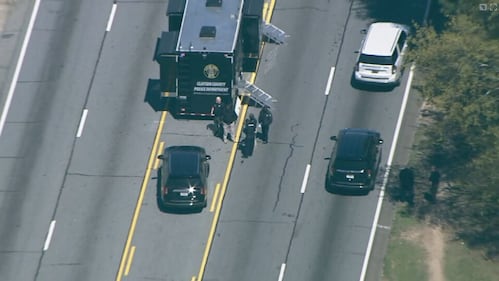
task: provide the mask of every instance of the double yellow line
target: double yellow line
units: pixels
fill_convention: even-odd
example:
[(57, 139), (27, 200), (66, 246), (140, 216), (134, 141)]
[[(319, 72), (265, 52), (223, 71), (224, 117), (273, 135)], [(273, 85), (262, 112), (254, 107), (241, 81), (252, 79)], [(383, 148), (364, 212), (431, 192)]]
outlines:
[[(167, 114), (167, 112), (162, 112), (154, 140), (151, 153), (148, 162), (144, 177), (142, 182), (139, 195), (133, 215), (118, 271), (115, 281), (121, 281), (124, 275), (128, 275), (132, 262), (136, 247), (131, 245), (134, 235), (148, 183), (151, 175), (151, 171), (158, 168), (158, 163), (156, 156), (161, 153), (164, 143), (159, 141), (162, 133)], [(202, 281), (208, 258), (211, 248), (216, 228), (220, 215), (222, 203), (226, 192), (238, 145), (248, 106), (246, 103), (241, 109), (240, 118), (237, 129), (235, 139), (230, 155), (223, 182), (220, 190), (220, 184), (217, 184), (213, 201), (210, 210), (211, 213), (215, 209), (214, 217), (211, 226), (206, 246), (198, 275), (192, 277), (192, 281)], [(270, 0), (270, 3), (264, 3), (263, 15), (266, 22), (270, 22), (275, 5), (275, 0)], [(251, 74), (250, 82), (254, 83), (256, 76), (256, 72)]]
[(156, 156), (160, 151), (155, 149), (159, 146), (158, 145), (163, 129), (165, 120), (167, 115), (167, 111), (162, 112), (153, 144), (151, 153), (149, 157), (148, 163), (143, 180), (141, 186), (139, 195), (130, 226), (128, 233), (128, 235), (116, 278), (116, 281), (121, 281), (123, 274), (128, 275), (132, 261), (134, 252), (135, 252), (135, 246), (131, 247), (131, 243), (133, 238), (141, 209), (142, 204), (147, 186), (151, 173), (154, 168), (156, 161)]
[[(223, 200), (227, 189), (228, 183), (231, 173), (238, 145), (248, 106), (247, 104), (244, 104), (241, 109), (240, 117), (238, 125), (236, 132), (235, 141), (233, 144), (221, 189), (216, 206), (214, 217), (212, 222), (207, 241), (200, 268), (198, 275), (191, 278), (191, 281), (202, 281), (206, 267), (207, 262), (208, 258), (213, 242), (214, 236), (219, 219), (220, 214)], [(263, 12), (264, 18), (267, 23), (271, 20), (276, 0), (270, 0), (270, 3), (264, 3), (264, 7)], [(249, 82), (254, 83), (256, 76), (256, 72), (251, 74)], [(264, 44), (262, 42), (262, 50)], [(258, 64), (257, 67), (258, 70)]]

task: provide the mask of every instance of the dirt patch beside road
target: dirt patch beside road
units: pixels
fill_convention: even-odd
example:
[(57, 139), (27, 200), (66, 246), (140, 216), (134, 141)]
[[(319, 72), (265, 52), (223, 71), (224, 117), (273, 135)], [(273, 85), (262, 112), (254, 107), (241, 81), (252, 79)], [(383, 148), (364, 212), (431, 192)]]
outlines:
[(402, 233), (401, 237), (407, 240), (423, 246), (427, 254), (426, 263), (429, 277), (429, 281), (446, 281), (444, 273), (445, 238), (445, 236), (440, 227), (426, 225), (421, 228), (414, 228), (409, 231)]

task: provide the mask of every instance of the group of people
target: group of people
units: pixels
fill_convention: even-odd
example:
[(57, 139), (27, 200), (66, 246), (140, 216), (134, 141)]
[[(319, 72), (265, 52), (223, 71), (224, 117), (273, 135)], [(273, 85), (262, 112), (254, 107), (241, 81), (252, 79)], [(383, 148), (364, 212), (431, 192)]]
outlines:
[[(245, 121), (244, 127), (243, 131), (245, 135), (244, 139), (240, 142), (239, 147), (241, 150), (244, 158), (251, 156), (253, 152), (255, 143), (257, 137), (260, 137), (263, 143), (267, 143), (270, 126), (273, 120), (272, 114), (268, 106), (264, 106), (260, 112), (257, 120), (253, 113), (250, 113), (248, 118)], [(221, 97), (216, 97), (216, 101), (212, 108), (211, 113), (214, 116), (215, 136), (222, 138), (225, 144), (229, 140), (234, 141), (234, 124), (237, 119), (237, 115), (234, 110), (231, 103), (224, 105), (222, 101)], [(261, 129), (261, 133), (257, 135), (257, 129), (260, 125)]]
[[(415, 178), (414, 171), (409, 166), (400, 170), (399, 175), (399, 179), (401, 191), (401, 199), (407, 202), (410, 207), (414, 206), (414, 184)], [(435, 203), (438, 191), (441, 175), (436, 166), (432, 166), (430, 175), (428, 178), (430, 185), (429, 191), (424, 193), (424, 198), (431, 203)]]

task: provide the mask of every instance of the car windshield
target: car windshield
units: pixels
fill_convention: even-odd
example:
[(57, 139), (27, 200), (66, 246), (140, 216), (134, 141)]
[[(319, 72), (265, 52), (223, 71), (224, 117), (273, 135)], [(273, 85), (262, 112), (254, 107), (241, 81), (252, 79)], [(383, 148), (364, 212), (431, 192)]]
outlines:
[(372, 64), (383, 65), (391, 65), (393, 64), (392, 57), (390, 56), (379, 56), (371, 55), (361, 54), (359, 60), (360, 63)]
[(362, 170), (366, 168), (366, 166), (367, 166), (365, 161), (361, 161), (343, 160), (337, 160), (335, 164), (335, 168), (338, 170)]

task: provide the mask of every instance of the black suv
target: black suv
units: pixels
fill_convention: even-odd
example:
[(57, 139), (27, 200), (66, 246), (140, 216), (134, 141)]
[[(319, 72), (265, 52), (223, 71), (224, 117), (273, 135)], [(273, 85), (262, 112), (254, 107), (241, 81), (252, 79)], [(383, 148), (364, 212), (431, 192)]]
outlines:
[(382, 149), (380, 145), (384, 142), (380, 137), (380, 133), (367, 129), (347, 128), (340, 130), (338, 136), (332, 136), (331, 140), (337, 141), (336, 145), (332, 153), (330, 160), (326, 177), (326, 189), (334, 193), (339, 192), (359, 192), (367, 194), (374, 189), (376, 177), (381, 159)]
[(207, 154), (203, 148), (195, 146), (174, 146), (165, 148), (164, 153), (157, 158), (162, 159), (163, 163), (159, 172), (160, 189), (158, 192), (158, 204), (166, 209), (182, 208), (197, 209), (200, 211), (207, 205), (207, 178), (209, 174), (209, 164), (207, 160), (212, 158)]

